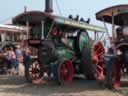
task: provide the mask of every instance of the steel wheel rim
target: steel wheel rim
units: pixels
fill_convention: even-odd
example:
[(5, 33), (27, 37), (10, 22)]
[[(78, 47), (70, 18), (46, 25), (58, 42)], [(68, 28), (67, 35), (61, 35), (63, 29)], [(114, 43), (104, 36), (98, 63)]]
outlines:
[(94, 45), (92, 49), (91, 57), (91, 61), (94, 66), (93, 65), (94, 69), (94, 76), (96, 80), (103, 80), (104, 78), (104, 73), (103, 75), (104, 71), (103, 64), (104, 59), (103, 61), (104, 48), (101, 42), (99, 41), (97, 41)]
[(59, 79), (62, 84), (66, 85), (70, 83), (72, 81), (73, 77), (73, 68), (72, 63), (68, 60), (66, 60), (61, 63), (63, 64), (60, 64), (58, 72)]
[(30, 64), (29, 71), (29, 75), (32, 80), (37, 80), (37, 81), (42, 78), (43, 74), (42, 72), (41, 65), (39, 62), (40, 61), (35, 60), (37, 61), (35, 61)]

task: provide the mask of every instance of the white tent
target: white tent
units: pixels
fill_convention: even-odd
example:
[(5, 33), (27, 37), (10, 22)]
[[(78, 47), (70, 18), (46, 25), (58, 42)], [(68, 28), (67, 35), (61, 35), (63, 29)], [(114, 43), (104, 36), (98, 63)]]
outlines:
[(24, 32), (24, 33), (28, 32), (30, 28), (25, 26), (20, 26), (12, 25), (8, 25), (0, 24), (0, 32), (12, 32), (19, 33)]

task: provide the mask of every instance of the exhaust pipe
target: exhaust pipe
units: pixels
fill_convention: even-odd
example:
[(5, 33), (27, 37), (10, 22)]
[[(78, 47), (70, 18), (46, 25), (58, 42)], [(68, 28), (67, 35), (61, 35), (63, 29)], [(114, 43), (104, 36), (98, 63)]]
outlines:
[(51, 0), (45, 0), (45, 12), (50, 13), (54, 12), (53, 11), (53, 1)]

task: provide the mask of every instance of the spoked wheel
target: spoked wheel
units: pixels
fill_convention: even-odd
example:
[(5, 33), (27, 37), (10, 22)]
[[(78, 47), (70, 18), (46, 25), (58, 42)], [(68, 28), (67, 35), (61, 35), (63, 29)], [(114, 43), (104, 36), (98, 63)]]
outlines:
[[(113, 60), (112, 64), (108, 65), (106, 68), (106, 87), (111, 88), (118, 89), (120, 86), (120, 63), (118, 59), (117, 58)], [(108, 62), (108, 64), (109, 64), (109, 63)]]
[(33, 60), (29, 65), (29, 70), (28, 68), (29, 76), (28, 74), (29, 78), (29, 81), (30, 79), (32, 83), (40, 83), (42, 79), (43, 75), (42, 69), (43, 71), (42, 66), (42, 64), (37, 60)]
[(93, 46), (91, 53), (91, 62), (94, 66), (94, 76), (96, 80), (103, 80), (104, 79), (104, 75), (103, 72), (104, 74), (103, 61), (104, 61), (103, 56), (104, 52), (104, 48), (101, 42), (98, 41), (96, 42), (95, 43)]
[(59, 84), (66, 85), (70, 84), (72, 82), (73, 78), (74, 69), (71, 61), (69, 60), (60, 60), (62, 61), (58, 62), (58, 64), (56, 64), (54, 72), (53, 72), (56, 79)]

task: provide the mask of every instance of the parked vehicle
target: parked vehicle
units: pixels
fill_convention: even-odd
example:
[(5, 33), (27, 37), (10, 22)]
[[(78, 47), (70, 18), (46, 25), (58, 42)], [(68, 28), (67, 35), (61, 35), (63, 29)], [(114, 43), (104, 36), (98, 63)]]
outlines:
[[(89, 18), (86, 22), (83, 18), (79, 19), (79, 16), (75, 16), (77, 17), (75, 18), (71, 15), (67, 18), (62, 17), (53, 15), (48, 12), (51, 12), (51, 7), (48, 6), (46, 9), (46, 12), (38, 11), (26, 11), (18, 15), (14, 18), (13, 19), (14, 24), (31, 26), (30, 27), (31, 29), (28, 34), (29, 38), (28, 40), (29, 46), (33, 49), (32, 53), (35, 52), (33, 57), (31, 61), (29, 61), (29, 63), (28, 72), (26, 72), (27, 80), (30, 80), (31, 82), (35, 82), (37, 83), (41, 81), (45, 72), (50, 76), (50, 74), (53, 74), (56, 79), (57, 82), (63, 85), (71, 83), (73, 79), (74, 74), (84, 74), (84, 76), (88, 79), (97, 79), (99, 80), (103, 78), (102, 74), (103, 70), (99, 68), (104, 65), (102, 64), (103, 60), (104, 48), (101, 42), (97, 40), (92, 40), (89, 36), (87, 30), (93, 31), (96, 35), (94, 36), (98, 36), (97, 34), (106, 32), (104, 31), (106, 30), (102, 27), (97, 26), (89, 24)], [(46, 0), (46, 2), (48, 1), (50, 0)]]
[(113, 64), (109, 63), (109, 67), (106, 67), (105, 78), (106, 76), (106, 84), (109, 88), (113, 88), (118, 89), (120, 85), (120, 80), (122, 76), (127, 76), (128, 74), (128, 62), (127, 64), (128, 56), (127, 58), (128, 50), (128, 20), (127, 22), (128, 16), (128, 5), (116, 5), (118, 6), (113, 6), (102, 10), (96, 13), (96, 17), (98, 20), (112, 24), (112, 41), (115, 46), (113, 50), (115, 50), (115, 52), (113, 54), (113, 59), (112, 63)]

